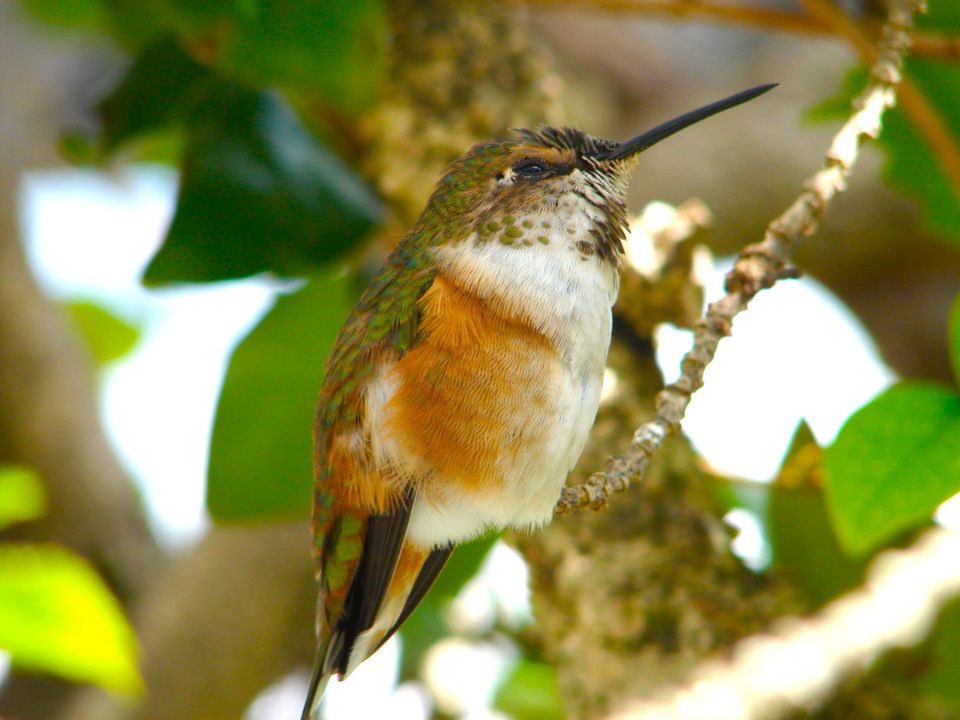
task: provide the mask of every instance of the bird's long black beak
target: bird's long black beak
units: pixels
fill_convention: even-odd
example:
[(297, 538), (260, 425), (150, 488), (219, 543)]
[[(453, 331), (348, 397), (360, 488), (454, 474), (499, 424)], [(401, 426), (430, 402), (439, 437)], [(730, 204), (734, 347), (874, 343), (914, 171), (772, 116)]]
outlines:
[(777, 83), (772, 83), (751, 88), (687, 113), (664, 123), (644, 133), (617, 145), (596, 159), (603, 161), (621, 160), (642, 152), (664, 139), (691, 125), (718, 113), (746, 102), (776, 87)]

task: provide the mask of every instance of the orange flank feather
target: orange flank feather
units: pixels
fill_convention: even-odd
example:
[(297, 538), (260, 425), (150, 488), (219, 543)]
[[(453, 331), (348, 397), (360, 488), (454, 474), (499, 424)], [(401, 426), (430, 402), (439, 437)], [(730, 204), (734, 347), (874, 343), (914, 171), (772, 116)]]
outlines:
[(386, 406), (384, 431), (393, 446), (410, 456), (406, 469), (421, 479), (420, 492), (429, 501), (431, 480), (458, 484), (465, 490), (493, 491), (504, 478), (499, 466), (512, 461), (521, 450), (541, 440), (536, 420), (551, 403), (551, 377), (563, 370), (553, 343), (526, 323), (496, 313), (492, 305), (461, 289), (449, 279), (438, 276), (421, 300), (420, 342), (397, 362), (390, 371), (387, 379), (396, 385), (396, 391)]
[(326, 470), (329, 474), (329, 484), (336, 488), (337, 498), (336, 506), (346, 509), (377, 513), (384, 513), (395, 509), (401, 501), (401, 488), (395, 483), (391, 483), (384, 476), (383, 470), (372, 465), (369, 461), (364, 434), (358, 429), (351, 433), (337, 436), (332, 439), (326, 460)]

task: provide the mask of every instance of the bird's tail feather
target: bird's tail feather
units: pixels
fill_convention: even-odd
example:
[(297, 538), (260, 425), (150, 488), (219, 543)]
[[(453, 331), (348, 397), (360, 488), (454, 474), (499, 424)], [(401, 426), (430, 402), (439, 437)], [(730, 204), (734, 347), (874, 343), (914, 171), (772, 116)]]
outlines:
[(318, 648), (314, 665), (311, 681), (300, 720), (321, 720), (320, 708), (322, 696), (329, 681), (334, 673), (330, 669), (325, 670), (327, 652), (330, 645), (329, 637), (326, 642), (321, 642)]

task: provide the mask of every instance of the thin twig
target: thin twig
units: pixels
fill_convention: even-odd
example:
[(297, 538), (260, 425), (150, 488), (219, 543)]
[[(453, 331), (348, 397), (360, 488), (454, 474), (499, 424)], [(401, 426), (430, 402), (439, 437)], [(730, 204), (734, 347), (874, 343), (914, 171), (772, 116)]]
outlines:
[(900, 81), (903, 58), (910, 45), (913, 13), (923, 9), (923, 0), (891, 0), (890, 12), (867, 87), (853, 103), (853, 113), (835, 137), (827, 153), (823, 168), (808, 180), (804, 190), (789, 208), (769, 225), (762, 241), (744, 248), (726, 279), (725, 295), (710, 306), (695, 330), (693, 347), (683, 359), (681, 377), (657, 395), (655, 416), (635, 432), (630, 450), (623, 455), (610, 459), (603, 471), (595, 473), (583, 484), (565, 488), (555, 510), (559, 515), (586, 507), (599, 509), (605, 506), (610, 495), (622, 491), (645, 474), (651, 457), (658, 451), (666, 437), (678, 428), (693, 393), (702, 386), (704, 370), (713, 358), (720, 340), (730, 334), (734, 317), (746, 308), (750, 300), (761, 290), (770, 287), (779, 279), (796, 275), (787, 262), (796, 246), (815, 232), (831, 199), (845, 188), (845, 182), (857, 158), (862, 141), (880, 134), (882, 112), (895, 104), (895, 86)]
[(940, 33), (928, 32), (928, 33), (915, 33), (912, 51), (913, 56), (935, 58), (946, 60), (960, 60), (960, 36), (950, 35)]
[(927, 635), (942, 606), (960, 592), (960, 533), (940, 528), (929, 531), (909, 549), (886, 551), (873, 562), (865, 586), (834, 601), (811, 619), (785, 621), (770, 633), (751, 637), (736, 645), (729, 661), (706, 664), (691, 683), (662, 700), (639, 702), (611, 716), (607, 720), (747, 720), (751, 718), (774, 718), (801, 708), (808, 710), (821, 703), (845, 676), (866, 666), (889, 648), (913, 646)]
[[(834, 28), (817, 16), (743, 4), (721, 4), (710, 2), (693, 2), (689, 0), (513, 0), (518, 4), (529, 5), (579, 7), (619, 14), (643, 14), (671, 20), (684, 20), (693, 19), (730, 25), (753, 27), (773, 31), (782, 31), (808, 35), (836, 36)], [(914, 32), (912, 52), (915, 56), (954, 61), (960, 59), (960, 37), (936, 32)], [(868, 18), (862, 25), (862, 33), (871, 38), (878, 38), (881, 33), (881, 25)]]

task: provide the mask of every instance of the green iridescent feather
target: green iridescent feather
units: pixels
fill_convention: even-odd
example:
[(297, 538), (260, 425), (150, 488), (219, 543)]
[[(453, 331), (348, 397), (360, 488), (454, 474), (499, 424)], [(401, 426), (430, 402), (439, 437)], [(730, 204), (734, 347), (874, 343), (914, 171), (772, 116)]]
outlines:
[(416, 225), (392, 253), (358, 301), (341, 330), (327, 364), (326, 378), (318, 403), (315, 422), (315, 482), (313, 528), (320, 586), (328, 629), (337, 621), (362, 553), (365, 518), (372, 508), (346, 508), (337, 502), (337, 484), (330, 476), (327, 460), (333, 433), (346, 434), (362, 429), (362, 392), (386, 358), (397, 358), (409, 350), (417, 343), (420, 314), (418, 303), (437, 275), (429, 249), (468, 237), (476, 220), (471, 216), (486, 191), (491, 159), (506, 154), (512, 144), (490, 144), (479, 146), (461, 160), (442, 179)]

